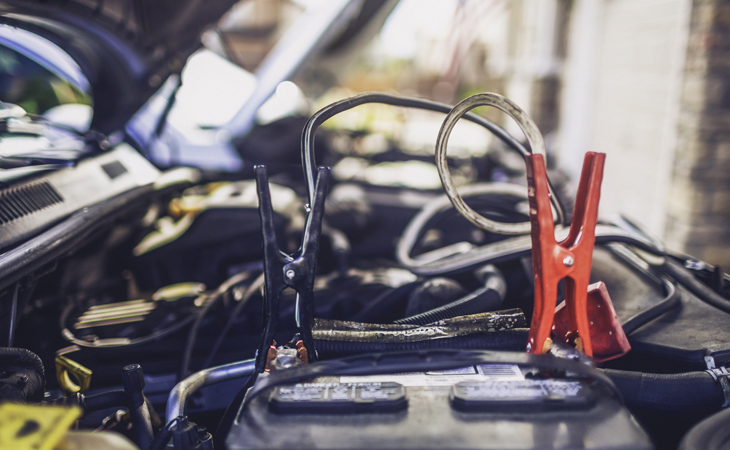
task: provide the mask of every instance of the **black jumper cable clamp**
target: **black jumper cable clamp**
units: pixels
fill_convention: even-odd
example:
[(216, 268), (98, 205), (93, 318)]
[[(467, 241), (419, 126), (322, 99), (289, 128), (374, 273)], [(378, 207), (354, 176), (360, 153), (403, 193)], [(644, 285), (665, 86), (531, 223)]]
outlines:
[(278, 247), (271, 196), (265, 167), (260, 165), (255, 168), (264, 251), (264, 272), (265, 276), (263, 310), (263, 335), (256, 354), (256, 371), (260, 373), (266, 370), (271, 359), (271, 353), (276, 354), (275, 334), (278, 330), (281, 298), (282, 292), (289, 287), (296, 291), (296, 321), (301, 343), (297, 345), (300, 357), (305, 363), (316, 361), (317, 356), (312, 335), (314, 308), (313, 286), (327, 191), (330, 179), (330, 169), (326, 167), (318, 167), (314, 198), (308, 210), (300, 249), (292, 255), (287, 254)]

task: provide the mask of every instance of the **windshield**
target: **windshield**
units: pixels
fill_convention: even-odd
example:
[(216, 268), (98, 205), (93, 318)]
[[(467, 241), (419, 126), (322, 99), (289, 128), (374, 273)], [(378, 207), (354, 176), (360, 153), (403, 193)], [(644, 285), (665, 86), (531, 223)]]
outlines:
[(79, 131), (88, 131), (93, 112), (93, 105), (88, 82), (70, 56), (52, 43), (27, 31), (9, 26), (0, 26), (0, 101), (20, 106), (27, 114), (41, 116), (46, 120), (70, 126)]

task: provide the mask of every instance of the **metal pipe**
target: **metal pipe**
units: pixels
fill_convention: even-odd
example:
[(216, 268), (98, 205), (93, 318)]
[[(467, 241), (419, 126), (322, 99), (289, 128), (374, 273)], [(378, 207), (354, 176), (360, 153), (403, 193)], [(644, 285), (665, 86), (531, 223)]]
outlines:
[(169, 422), (179, 416), (185, 416), (186, 401), (189, 397), (203, 387), (251, 375), (255, 367), (255, 359), (250, 359), (239, 362), (223, 365), (199, 371), (180, 381), (173, 389), (169, 395), (166, 407), (166, 422)]

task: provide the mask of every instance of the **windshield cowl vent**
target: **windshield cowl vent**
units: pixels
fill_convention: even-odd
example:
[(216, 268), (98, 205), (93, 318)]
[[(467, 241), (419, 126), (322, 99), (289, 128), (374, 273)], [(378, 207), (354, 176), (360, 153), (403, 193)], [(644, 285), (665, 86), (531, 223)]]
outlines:
[(0, 224), (5, 224), (26, 216), (64, 201), (62, 197), (50, 183), (46, 181), (42, 181), (36, 183), (0, 190)]

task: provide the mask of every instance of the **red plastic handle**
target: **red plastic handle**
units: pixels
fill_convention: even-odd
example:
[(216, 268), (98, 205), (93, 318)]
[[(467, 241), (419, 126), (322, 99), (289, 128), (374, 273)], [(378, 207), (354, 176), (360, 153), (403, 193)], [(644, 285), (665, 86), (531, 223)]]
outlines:
[(583, 350), (589, 357), (593, 354), (586, 303), (592, 258), (605, 154), (589, 152), (585, 157), (572, 221), (568, 237), (561, 243), (556, 242), (544, 158), (538, 154), (530, 155), (527, 159), (528, 198), (530, 206), (530, 212), (535, 298), (535, 307), (526, 351), (533, 353), (543, 353), (548, 350), (551, 342), (550, 335), (553, 326), (558, 284), (561, 279), (566, 279), (566, 306), (569, 317), (570, 331), (576, 333)]

